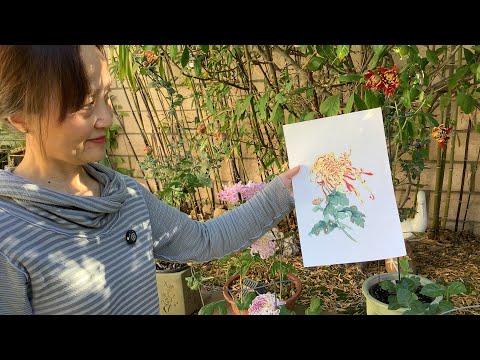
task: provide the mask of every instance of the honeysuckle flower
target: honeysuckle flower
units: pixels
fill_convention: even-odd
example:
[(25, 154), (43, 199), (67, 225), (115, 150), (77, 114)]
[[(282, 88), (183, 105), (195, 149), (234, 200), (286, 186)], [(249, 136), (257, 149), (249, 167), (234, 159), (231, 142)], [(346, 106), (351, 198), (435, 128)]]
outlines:
[(453, 127), (446, 128), (444, 124), (441, 124), (437, 127), (433, 127), (432, 132), (432, 136), (440, 145), (443, 151), (445, 149), (445, 145), (450, 138), (449, 133), (451, 132), (452, 128)]
[(285, 304), (285, 302), (280, 300), (276, 298), (274, 294), (268, 292), (265, 294), (261, 294), (254, 298), (248, 310), (248, 315), (279, 315), (280, 311), (279, 306)]
[(369, 89), (373, 89), (379, 91), (384, 91), (386, 97), (392, 97), (396, 89), (399, 85), (399, 81), (398, 70), (397, 65), (394, 65), (391, 70), (383, 67), (377, 67), (376, 71), (369, 69), (364, 76), (367, 80), (365, 88)]
[(251, 249), (250, 251), (251, 255), (258, 253), (261, 258), (264, 259), (274, 255), (275, 251), (275, 243), (273, 235), (269, 232), (257, 240), (251, 245)]

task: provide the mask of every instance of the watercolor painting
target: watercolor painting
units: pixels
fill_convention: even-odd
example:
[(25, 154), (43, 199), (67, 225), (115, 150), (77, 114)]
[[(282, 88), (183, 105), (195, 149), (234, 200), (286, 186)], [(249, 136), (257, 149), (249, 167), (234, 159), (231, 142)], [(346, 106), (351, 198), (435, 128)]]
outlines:
[(381, 109), (373, 109), (302, 122), (283, 126), (290, 168), (301, 164), (300, 172), (293, 179), (293, 186), (298, 226), (304, 266), (317, 266), (378, 260), (392, 257), (403, 256), (406, 252), (393, 189), (385, 139)]

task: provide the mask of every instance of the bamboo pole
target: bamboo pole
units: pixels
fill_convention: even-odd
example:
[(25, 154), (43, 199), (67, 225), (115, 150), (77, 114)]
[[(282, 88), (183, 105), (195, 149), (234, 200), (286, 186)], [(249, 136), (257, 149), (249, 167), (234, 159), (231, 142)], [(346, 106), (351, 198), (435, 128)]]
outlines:
[[(450, 153), (448, 174), (447, 189), (445, 205), (444, 210), (444, 215), (441, 227), (441, 231), (444, 232), (448, 218), (449, 208), (451, 196), (452, 181), (453, 177), (454, 157), (455, 153), (456, 137), (456, 130), (458, 118), (458, 111), (459, 105), (456, 99), (454, 107), (454, 118), (452, 124), (452, 135), (450, 141)], [(458, 51), (457, 64), (457, 69), (460, 68), (462, 61), (462, 52), (460, 47), (460, 51)]]
[(468, 156), (468, 151), (470, 135), (471, 127), (471, 119), (469, 119), (468, 128), (466, 138), (465, 147), (464, 158), (462, 174), (461, 186), (460, 191), (459, 200), (458, 204), (454, 231), (457, 232), (458, 228), (458, 224), (460, 212), (462, 204), (463, 192), (465, 177), (467, 164)]

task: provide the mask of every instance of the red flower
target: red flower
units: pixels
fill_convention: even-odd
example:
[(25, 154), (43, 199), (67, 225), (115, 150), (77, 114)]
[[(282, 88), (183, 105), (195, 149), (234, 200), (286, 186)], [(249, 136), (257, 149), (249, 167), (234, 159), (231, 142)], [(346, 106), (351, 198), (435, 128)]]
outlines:
[(440, 124), (438, 127), (434, 127), (432, 130), (432, 136), (440, 145), (443, 151), (445, 149), (445, 145), (450, 138), (449, 133), (451, 132), (452, 128), (452, 127), (447, 128), (446, 129), (444, 124)]
[(386, 97), (392, 97), (396, 89), (399, 85), (399, 80), (397, 68), (397, 65), (394, 65), (391, 70), (383, 67), (378, 67), (376, 72), (370, 69), (367, 72), (364, 76), (367, 80), (365, 88), (370, 89), (374, 89), (378, 91), (384, 90)]

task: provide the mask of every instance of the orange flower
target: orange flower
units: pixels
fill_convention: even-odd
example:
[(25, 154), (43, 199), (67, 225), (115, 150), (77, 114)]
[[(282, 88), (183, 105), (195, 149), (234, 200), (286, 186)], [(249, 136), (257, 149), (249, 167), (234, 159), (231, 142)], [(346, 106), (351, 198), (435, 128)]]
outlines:
[(452, 128), (452, 127), (447, 128), (446, 129), (444, 124), (440, 124), (438, 127), (434, 127), (432, 130), (432, 136), (440, 145), (443, 151), (445, 149), (445, 145), (450, 138), (449, 133), (451, 132)]
[(144, 56), (148, 65), (152, 65), (156, 63), (158, 61), (159, 57), (159, 56), (154, 53), (153, 51), (149, 50), (144, 52)]
[(370, 69), (367, 72), (364, 76), (367, 80), (365, 88), (369, 89), (373, 89), (379, 91), (383, 90), (387, 98), (388, 97), (392, 97), (396, 89), (399, 85), (399, 80), (397, 68), (397, 65), (394, 65), (391, 70), (383, 67), (377, 67), (376, 72)]

